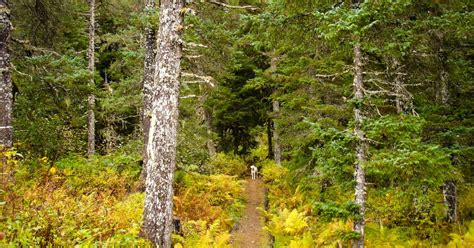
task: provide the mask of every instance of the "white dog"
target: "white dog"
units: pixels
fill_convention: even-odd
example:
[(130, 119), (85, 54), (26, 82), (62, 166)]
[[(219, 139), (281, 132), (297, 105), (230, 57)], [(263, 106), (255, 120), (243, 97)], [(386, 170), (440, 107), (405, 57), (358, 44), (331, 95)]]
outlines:
[(252, 165), (250, 166), (251, 172), (251, 176), (254, 181), (257, 177), (258, 172), (258, 168), (256, 166)]

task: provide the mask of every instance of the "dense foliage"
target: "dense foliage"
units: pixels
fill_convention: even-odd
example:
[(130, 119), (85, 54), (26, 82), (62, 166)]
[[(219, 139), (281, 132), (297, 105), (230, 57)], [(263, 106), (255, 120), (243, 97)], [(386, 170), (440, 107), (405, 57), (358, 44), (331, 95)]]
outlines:
[[(177, 165), (175, 180), (174, 215), (180, 220), (181, 230), (172, 236), (176, 247), (227, 247), (231, 238), (230, 233), (242, 214), (244, 178), (251, 164), (258, 166), (268, 191), (269, 207), (261, 211), (266, 220), (264, 230), (272, 235), (274, 247), (347, 247), (358, 234), (352, 231), (352, 224), (358, 217), (358, 207), (354, 202), (355, 125), (353, 108), (362, 108), (364, 113), (363, 128), (369, 145), (368, 160), (363, 166), (366, 174), (366, 246), (371, 247), (474, 247), (474, 241), (474, 63), (474, 1), (365, 0), (355, 10), (350, 1), (292, 0), (220, 0), (216, 1), (190, 1), (182, 11), (185, 16)], [(90, 86), (87, 68), (87, 51), (88, 2), (76, 0), (10, 0), (13, 31), (10, 47), (14, 88), (14, 150), (1, 150), (0, 229), (0, 246), (152, 246), (140, 235), (144, 198), (140, 179), (143, 161), (142, 135), (144, 28), (157, 26), (158, 11), (146, 16), (143, 1), (119, 0), (97, 0), (96, 64), (95, 85)], [(98, 155), (89, 159), (85, 157), (87, 142), (87, 97), (96, 94), (96, 140)], [(363, 100), (353, 101), (353, 45), (361, 43), (365, 86)], [(283, 166), (272, 162), (275, 141), (282, 147)], [(455, 210), (446, 198), (455, 197)], [(272, 106), (276, 101), (281, 105), (278, 113)], [(271, 138), (276, 131), (279, 135), (278, 141)], [(210, 144), (218, 149), (214, 155)], [(454, 194), (446, 188), (455, 187)]]

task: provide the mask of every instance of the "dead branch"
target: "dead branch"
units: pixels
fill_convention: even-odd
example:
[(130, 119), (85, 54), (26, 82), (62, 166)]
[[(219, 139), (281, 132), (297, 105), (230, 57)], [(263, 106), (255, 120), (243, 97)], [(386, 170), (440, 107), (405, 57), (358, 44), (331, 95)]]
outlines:
[(248, 5), (242, 6), (230, 5), (225, 3), (219, 2), (215, 0), (209, 0), (209, 4), (210, 3), (221, 6), (222, 7), (234, 9), (245, 9), (255, 11), (259, 9), (259, 8), (254, 6)]
[(13, 41), (24, 46), (26, 48), (33, 51), (44, 53), (49, 53), (59, 57), (63, 56), (62, 55), (54, 51), (44, 48), (38, 47), (31, 45), (29, 41), (25, 40), (21, 40), (13, 38), (12, 41)]
[(215, 87), (215, 85), (213, 82), (215, 81), (212, 77), (208, 76), (204, 76), (191, 73), (182, 73), (182, 77), (195, 78), (199, 79), (201, 80), (187, 81), (184, 82), (188, 83), (206, 83), (210, 85), (211, 87)]

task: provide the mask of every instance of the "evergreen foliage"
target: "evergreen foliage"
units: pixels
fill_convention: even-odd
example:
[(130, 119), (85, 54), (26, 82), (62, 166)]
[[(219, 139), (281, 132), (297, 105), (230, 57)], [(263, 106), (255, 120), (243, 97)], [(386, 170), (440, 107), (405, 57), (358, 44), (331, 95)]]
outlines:
[[(174, 215), (181, 220), (182, 230), (172, 236), (175, 247), (229, 247), (234, 223), (238, 222), (244, 208), (242, 178), (248, 176), (249, 165), (256, 165), (268, 190), (268, 208), (260, 211), (266, 218), (265, 228), (274, 238), (274, 247), (349, 247), (359, 234), (352, 231), (353, 222), (362, 218), (354, 201), (354, 169), (357, 141), (353, 108), (363, 109), (363, 128), (369, 145), (367, 162), (362, 165), (366, 175), (366, 247), (472, 247), (474, 232), (474, 101), (474, 1), (364, 0), (354, 9), (349, 0), (218, 0), (214, 1), (189, 1), (181, 11), (184, 16), (182, 70), (180, 90), (177, 168), (175, 179)], [(152, 246), (141, 235), (144, 196), (141, 191), (140, 174), (143, 169), (143, 71), (145, 27), (159, 27), (158, 8), (149, 15), (144, 12), (144, 1), (118, 0), (97, 0), (96, 61), (95, 85), (90, 85), (87, 67), (88, 1), (66, 0), (15, 0), (10, 2), (13, 29), (10, 47), (14, 97), (13, 121), (15, 148), (11, 150), (0, 149), (1, 182), (0, 195), (0, 246)], [(96, 112), (97, 155), (87, 160), (87, 97), (92, 94), (97, 97)], [(353, 100), (353, 45), (361, 44), (363, 62), (364, 98)], [(272, 132), (278, 132), (283, 162), (281, 166), (272, 162)], [(271, 106), (277, 100), (281, 109), (277, 113)], [(210, 145), (217, 147), (214, 155)]]

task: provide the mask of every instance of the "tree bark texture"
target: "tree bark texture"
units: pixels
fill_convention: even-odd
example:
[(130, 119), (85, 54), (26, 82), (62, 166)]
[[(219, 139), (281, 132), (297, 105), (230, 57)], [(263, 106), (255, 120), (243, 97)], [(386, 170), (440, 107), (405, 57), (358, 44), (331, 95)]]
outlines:
[(448, 222), (453, 223), (457, 221), (457, 187), (454, 181), (451, 180), (446, 182), (445, 183), (443, 187), (443, 192), (444, 200), (446, 207), (446, 218)]
[[(94, 80), (95, 62), (95, 53), (94, 55), (95, 47), (95, 0), (90, 0), (89, 24), (88, 33), (89, 38), (88, 51), (87, 58), (88, 56), (88, 68), (90, 80), (89, 84), (94, 90), (95, 86)], [(88, 148), (87, 152), (88, 156), (92, 156), (95, 152), (95, 114), (94, 110), (95, 106), (95, 95), (91, 94), (88, 98)]]
[(366, 140), (364, 131), (362, 130), (364, 117), (362, 110), (362, 103), (364, 99), (364, 90), (362, 60), (362, 53), (360, 43), (355, 44), (353, 49), (354, 63), (354, 76), (353, 83), (354, 99), (356, 103), (354, 110), (354, 114), (355, 126), (354, 131), (357, 139), (356, 150), (355, 177), (356, 184), (355, 189), (355, 202), (359, 208), (357, 217), (354, 221), (353, 230), (361, 236), (353, 242), (353, 248), (359, 248), (364, 247), (365, 210), (366, 193), (365, 180), (365, 174), (363, 165), (367, 160), (368, 144)]
[[(148, 25), (145, 29), (145, 42), (144, 46), (145, 50), (144, 59), (143, 92), (143, 102), (142, 125), (144, 137), (143, 165), (147, 165), (147, 150), (149, 135), (153, 94), (153, 90), (155, 87), (154, 79), (155, 71), (155, 61), (157, 45), (156, 28)], [(152, 15), (156, 5), (155, 0), (146, 0), (145, 11), (148, 17)], [(146, 170), (147, 169), (143, 168), (140, 177), (140, 181), (144, 183), (146, 176)]]
[(8, 48), (12, 28), (10, 18), (10, 11), (8, 1), (4, 0), (0, 0), (0, 69), (2, 76), (0, 84), (0, 148), (9, 148), (13, 146), (13, 138), (12, 115), (13, 100), (12, 83), (10, 69), (10, 56)]
[[(145, 50), (144, 61), (143, 91), (144, 104), (143, 107), (143, 120), (144, 143), (145, 151), (147, 146), (150, 124), (152, 104), (153, 93), (154, 83), (155, 60), (157, 44), (156, 33), (156, 28), (149, 26), (145, 30), (145, 42), (144, 46)], [(145, 9), (146, 15), (150, 17), (155, 9), (155, 0), (147, 0), (146, 3)], [(145, 152), (145, 156), (144, 161), (146, 161), (146, 152)]]
[(145, 166), (147, 171), (145, 183), (145, 203), (143, 229), (146, 236), (158, 247), (167, 248), (171, 246), (173, 195), (173, 180), (176, 161), (177, 132), (178, 124), (179, 77), (181, 72), (180, 62), (182, 55), (182, 49), (181, 32), (183, 28), (183, 21), (182, 10), (184, 6), (184, 0), (161, 0), (160, 13), (159, 44), (154, 79), (156, 83), (152, 103), (149, 137), (147, 149), (147, 162)]
[[(281, 165), (281, 149), (279, 133), (279, 127), (277, 123), (273, 120), (273, 150), (274, 160), (277, 165)], [(277, 65), (279, 59), (281, 59), (273, 54), (271, 60), (270, 65), (270, 69), (272, 77), (274, 76), (274, 75), (277, 71)], [(274, 119), (279, 117), (280, 107), (280, 103), (278, 100), (274, 99), (272, 101), (272, 107), (273, 115)], [(276, 97), (276, 90), (274, 90), (274, 97)]]
[[(281, 165), (281, 150), (279, 132), (278, 128), (279, 128), (277, 123), (274, 120), (273, 125), (273, 138), (274, 160), (277, 165)], [(279, 115), (280, 108), (280, 104), (278, 100), (273, 100), (272, 104), (273, 110), (274, 115), (277, 116)]]

